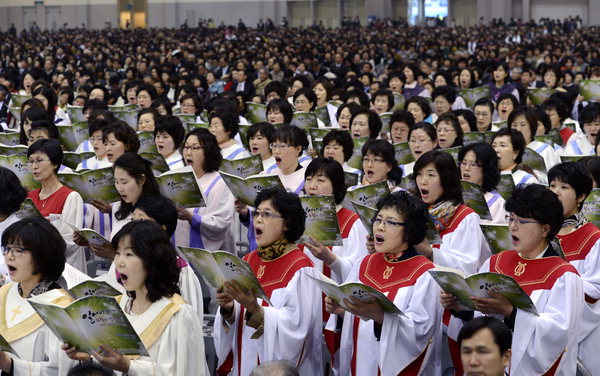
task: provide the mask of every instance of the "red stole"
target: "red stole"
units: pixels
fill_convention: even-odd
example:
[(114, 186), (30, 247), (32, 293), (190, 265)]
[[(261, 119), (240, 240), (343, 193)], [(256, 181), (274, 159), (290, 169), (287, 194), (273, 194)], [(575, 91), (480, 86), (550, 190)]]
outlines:
[(565, 126), (564, 128), (560, 129), (559, 133), (563, 141), (563, 145), (564, 143), (565, 147), (569, 139), (575, 132), (573, 131), (569, 128)]
[(42, 201), (39, 196), (41, 188), (28, 192), (28, 196), (33, 202), (42, 215), (45, 218), (52, 214), (62, 214), (63, 208), (68, 195), (74, 191), (66, 186), (64, 186)]
[(600, 229), (590, 222), (570, 233), (565, 235), (557, 235), (564, 252), (567, 261), (584, 260), (593, 246), (600, 238)]
[[(363, 258), (360, 266), (359, 281), (382, 292), (393, 302), (399, 289), (405, 287), (414, 285), (419, 277), (429, 270), (435, 268), (434, 264), (428, 259), (422, 256), (415, 256), (399, 262), (391, 262), (387, 261), (382, 253), (374, 253)], [(361, 319), (354, 317), (353, 336), (353, 351), (351, 363), (352, 376), (356, 376), (356, 353), (358, 338), (358, 331)], [(422, 354), (404, 369), (398, 376), (417, 375), (422, 365), (427, 349)]]
[(514, 278), (528, 295), (537, 289), (550, 290), (558, 279), (566, 273), (570, 272), (578, 274), (574, 266), (561, 258), (555, 256), (536, 259), (525, 259), (519, 256), (517, 252), (512, 250), (502, 252), (491, 256), (490, 261), (490, 272), (494, 272), (504, 274)]
[[(459, 225), (466, 216), (475, 212), (470, 208), (464, 204), (460, 204), (453, 216), (448, 226), (443, 230), (439, 232), (440, 237), (442, 238), (447, 234), (454, 232)], [(440, 244), (435, 244), (431, 246), (439, 249)]]

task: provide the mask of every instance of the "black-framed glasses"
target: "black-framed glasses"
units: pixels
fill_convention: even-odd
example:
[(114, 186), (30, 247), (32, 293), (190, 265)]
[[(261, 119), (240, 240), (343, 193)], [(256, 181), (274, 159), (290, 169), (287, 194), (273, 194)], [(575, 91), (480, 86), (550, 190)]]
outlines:
[(384, 227), (389, 228), (395, 228), (406, 225), (406, 223), (402, 222), (395, 221), (390, 219), (384, 219), (375, 217), (371, 219), (371, 222), (373, 226), (377, 226), (383, 223)]
[(21, 247), (2, 246), (2, 253), (5, 257), (9, 252), (14, 257), (20, 257), (22, 256), (24, 252), (28, 251), (28, 250), (22, 247)]
[(254, 218), (262, 217), (263, 218), (268, 220), (271, 219), (283, 218), (283, 216), (276, 214), (272, 212), (266, 211), (261, 211), (255, 210), (254, 214)]
[(519, 225), (524, 225), (532, 223), (538, 224), (542, 224), (542, 222), (533, 220), (528, 220), (513, 216), (507, 214), (505, 217), (505, 221), (510, 225), (510, 224), (514, 224), (515, 222)]

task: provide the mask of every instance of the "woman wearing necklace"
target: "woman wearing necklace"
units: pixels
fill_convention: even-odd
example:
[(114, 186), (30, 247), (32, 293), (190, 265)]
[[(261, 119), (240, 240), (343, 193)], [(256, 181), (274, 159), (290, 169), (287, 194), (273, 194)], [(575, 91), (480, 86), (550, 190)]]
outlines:
[(583, 281), (585, 298), (584, 311), (582, 318), (582, 326), (579, 337), (579, 357), (588, 370), (600, 369), (600, 360), (597, 355), (595, 345), (600, 343), (600, 304), (596, 303), (600, 296), (600, 230), (593, 224), (588, 221), (581, 211), (585, 199), (590, 193), (593, 183), (591, 178), (580, 163), (566, 162), (553, 167), (548, 174), (550, 184), (549, 188), (557, 195), (563, 206), (563, 214), (564, 220), (561, 228), (557, 235), (566, 258), (577, 270)]
[[(471, 297), (479, 312), (486, 315), (500, 315), (513, 331), (512, 349), (513, 353), (509, 373), (513, 375), (575, 375), (577, 366), (577, 345), (584, 302), (582, 279), (578, 275), (576, 268), (559, 256), (549, 241), (561, 230), (563, 207), (556, 195), (542, 185), (533, 184), (517, 187), (506, 203), (507, 217), (514, 249), (501, 252), (490, 257), (481, 268), (480, 272), (492, 272), (512, 276), (532, 300), (539, 315), (514, 307), (504, 296), (490, 292), (490, 297)], [(451, 310), (463, 320), (473, 316), (473, 311), (460, 311), (452, 294), (441, 293), (441, 301), (446, 309)]]
[(59, 342), (26, 300), (33, 297), (44, 303), (65, 306), (73, 301), (70, 295), (57, 284), (65, 266), (65, 253), (66, 245), (60, 233), (47, 221), (41, 218), (29, 217), (14, 223), (5, 230), (1, 239), (2, 249), (12, 282), (0, 287), (0, 333), (18, 353), (19, 357), (0, 351), (0, 367), (2, 374), (19, 375), (33, 374), (37, 375), (58, 374), (58, 350)]
[[(405, 315), (400, 316), (384, 313), (378, 301), (365, 302), (352, 298), (344, 302), (350, 309), (345, 311), (331, 299), (327, 298), (326, 310), (343, 318), (340, 355), (340, 375), (436, 375), (441, 374), (441, 361), (438, 344), (441, 340), (442, 306), (430, 298), (439, 292), (439, 288), (427, 271), (434, 268), (433, 262), (418, 254), (415, 248), (425, 237), (428, 215), (425, 205), (409, 193), (403, 191), (390, 194), (377, 203), (378, 214), (372, 219), (375, 253), (364, 257), (355, 264), (346, 280), (364, 283), (386, 294)], [(336, 317), (332, 314), (330, 322)]]
[[(119, 231), (111, 241), (116, 251), (115, 263), (127, 294), (116, 298), (131, 324), (148, 350), (149, 356), (133, 359), (116, 352), (106, 345), (101, 345), (101, 353), (94, 352), (90, 354), (100, 363), (112, 369), (131, 376), (154, 375), (167, 376), (208, 375), (205, 356), (202, 324), (194, 308), (187, 304), (179, 294), (178, 284), (180, 271), (177, 265), (177, 254), (167, 235), (160, 225), (152, 221), (141, 220), (130, 222)], [(71, 359), (82, 360), (90, 360), (90, 355), (79, 352), (75, 348), (63, 343), (62, 348)]]
[(214, 325), (215, 346), (218, 359), (218, 373), (247, 376), (256, 365), (273, 360), (286, 359), (297, 365), (300, 375), (323, 375), (322, 356), (322, 328), (321, 293), (308, 275), (317, 276), (317, 272), (309, 258), (294, 244), (304, 232), (305, 213), (297, 196), (280, 188), (270, 188), (261, 191), (255, 200), (253, 221), (258, 248), (244, 257), (256, 275), (272, 305), (255, 297), (254, 293), (245, 291), (234, 281), (225, 282), (224, 288), (217, 290), (216, 299), (219, 306)]
[(53, 139), (43, 139), (37, 141), (30, 146), (27, 153), (29, 161), (28, 165), (34, 179), (41, 184), (41, 188), (29, 192), (28, 196), (33, 202), (44, 218), (48, 219), (59, 231), (67, 243), (67, 263), (85, 273), (85, 256), (82, 248), (73, 243), (73, 231), (71, 227), (83, 228), (83, 201), (80, 195), (60, 182), (57, 175), (63, 159), (63, 154), (60, 143)]

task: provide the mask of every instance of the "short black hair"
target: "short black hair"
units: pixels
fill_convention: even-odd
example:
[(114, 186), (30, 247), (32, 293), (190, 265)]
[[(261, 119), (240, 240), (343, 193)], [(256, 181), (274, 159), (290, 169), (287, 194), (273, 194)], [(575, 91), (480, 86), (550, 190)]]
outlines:
[(258, 193), (254, 203), (254, 207), (258, 208), (260, 204), (264, 201), (270, 200), (273, 208), (284, 218), (286, 230), (284, 235), (288, 242), (293, 243), (297, 241), (302, 235), (305, 229), (306, 214), (301, 204), (299, 197), (294, 193), (285, 191), (282, 187), (273, 187), (264, 189)]
[(136, 203), (133, 209), (140, 209), (160, 225), (166, 227), (165, 231), (170, 238), (174, 233), (177, 227), (178, 215), (176, 206), (173, 201), (161, 195), (156, 196), (149, 196), (141, 197)]
[(561, 228), (563, 221), (563, 207), (556, 194), (555, 194), (544, 186), (539, 184), (530, 184), (524, 185), (520, 184), (514, 190), (512, 196), (507, 199), (505, 206), (507, 212), (513, 213), (522, 218), (532, 218), (539, 222), (550, 226), (550, 230), (546, 238), (548, 240), (552, 239), (558, 232)]
[(55, 281), (59, 279), (63, 273), (66, 261), (66, 243), (62, 236), (54, 226), (47, 220), (43, 218), (33, 217), (28, 217), (12, 224), (4, 230), (1, 241), (3, 248), (9, 244), (19, 243), (30, 252), (33, 260), (33, 274), (41, 274), (43, 280), (51, 281)]
[[(191, 99), (194, 103), (196, 109), (195, 114), (197, 116), (198, 116), (202, 113), (203, 109), (203, 103), (200, 97), (194, 93), (188, 93), (190, 94), (186, 94), (179, 99), (179, 103), (183, 103), (184, 100)], [(161, 104), (159, 104), (155, 107), (157, 107)]]
[[(534, 110), (525, 106), (520, 107), (516, 107), (510, 114), (507, 120), (507, 126), (512, 128), (512, 125), (516, 118), (520, 116), (524, 116), (528, 124), (530, 130), (530, 134), (531, 140), (529, 141), (533, 141), (537, 131), (538, 123), (538, 119), (536, 114)], [(524, 141), (527, 143), (527, 140)]]
[(389, 87), (389, 81), (394, 78), (398, 78), (404, 85), (406, 82), (406, 78), (405, 74), (402, 71), (398, 70), (394, 70), (396, 71), (392, 71), (388, 76), (387, 83)]
[(23, 124), (27, 118), (31, 122), (38, 120), (43, 120), (52, 121), (55, 119), (50, 119), (47, 112), (42, 107), (34, 106), (30, 106), (27, 110), (22, 113), (20, 125), (20, 133), (19, 140), (21, 145), (27, 145), (28, 136), (25, 132)]
[(476, 101), (473, 107), (473, 109), (478, 106), (486, 106), (490, 109), (490, 113), (493, 114), (495, 109), (495, 106), (492, 100), (487, 97), (483, 97), (485, 98), (481, 98)]
[(273, 136), (273, 142), (278, 141), (286, 143), (294, 147), (301, 146), (301, 150), (298, 156), (300, 156), (303, 150), (307, 148), (309, 143), (307, 136), (306, 131), (296, 126), (288, 125), (284, 125), (278, 128), (277, 128)]
[(339, 120), (340, 115), (342, 111), (347, 107), (351, 115), (357, 110), (361, 107), (357, 104), (353, 102), (349, 102), (351, 103), (342, 103), (338, 108), (336, 112), (336, 119)]
[(370, 103), (368, 95), (361, 89), (353, 89), (343, 94), (342, 99), (345, 103), (348, 103), (349, 99), (352, 98), (357, 98), (359, 101), (359, 105), (362, 107), (369, 107)]
[(218, 171), (223, 158), (222, 154), (215, 136), (206, 129), (204, 128), (195, 128), (187, 133), (182, 144), (182, 155), (183, 153), (183, 146), (190, 136), (196, 136), (202, 147), (204, 152), (204, 160), (203, 171), (209, 172)]
[(344, 172), (342, 166), (337, 161), (323, 157), (319, 157), (312, 160), (305, 169), (305, 179), (311, 177), (320, 173), (328, 178), (332, 183), (334, 199), (336, 204), (341, 204), (345, 196), (347, 189), (344, 178)]
[(492, 139), (492, 143), (496, 138), (504, 136), (508, 136), (510, 138), (513, 150), (518, 152), (517, 156), (514, 163), (519, 164), (522, 162), (522, 158), (525, 150), (526, 144), (523, 134), (519, 131), (511, 128), (506, 127), (500, 129), (493, 135)]
[(152, 101), (156, 99), (158, 95), (155, 88), (152, 84), (146, 83), (142, 83), (137, 87), (136, 92), (136, 98), (142, 91), (146, 91), (149, 95)]
[(140, 147), (139, 139), (135, 131), (128, 125), (122, 121), (118, 121), (110, 124), (103, 128), (103, 142), (107, 142), (108, 135), (113, 134), (116, 139), (124, 144), (126, 152), (137, 153)]
[(472, 132), (477, 132), (478, 130), (476, 124), (476, 118), (472, 111), (467, 109), (457, 109), (459, 110), (454, 110), (452, 111), (456, 116), (458, 118), (462, 116), (464, 119), (469, 125), (469, 130)]
[[(430, 150), (422, 155), (415, 163), (413, 173), (413, 179), (416, 184), (416, 179), (420, 171), (428, 165), (432, 163), (438, 173), (443, 190), (443, 194), (438, 200), (438, 202), (450, 200), (454, 202), (455, 205), (463, 202), (462, 193), (462, 188), (460, 182), (460, 174), (456, 163), (450, 154), (446, 152), (438, 150)], [(417, 191), (420, 197), (420, 192)]]
[(458, 157), (459, 165), (470, 150), (476, 155), (476, 163), (481, 166), (483, 174), (483, 181), (482, 188), (483, 192), (490, 192), (496, 188), (500, 179), (500, 171), (498, 163), (498, 158), (497, 154), (491, 145), (486, 142), (479, 142), (475, 143), (471, 143), (464, 146), (459, 150)]
[(517, 108), (519, 105), (519, 103), (517, 99), (513, 94), (510, 93), (506, 93), (499, 96), (496, 102), (496, 107), (498, 106), (500, 102), (506, 99), (510, 100), (513, 106), (513, 109)]
[(45, 130), (49, 138), (58, 140), (59, 136), (59, 134), (57, 126), (51, 122), (47, 120), (37, 120), (31, 123), (31, 127), (29, 131), (30, 135), (32, 131), (37, 130)]
[(404, 109), (408, 111), (408, 106), (412, 103), (414, 103), (419, 106), (421, 110), (424, 114), (424, 119), (428, 118), (431, 115), (432, 111), (429, 100), (423, 97), (419, 96), (413, 96), (404, 103)]
[[(146, 109), (152, 109), (157, 110), (160, 106), (164, 107), (167, 113), (167, 115), (171, 115), (173, 114), (172, 107), (173, 107), (171, 103), (168, 98), (160, 96), (152, 102), (151, 107)], [(198, 113), (196, 116), (200, 114)]]
[(435, 100), (436, 97), (441, 96), (451, 105), (455, 102), (457, 95), (456, 90), (449, 86), (439, 86), (434, 89), (431, 95), (431, 100)]
[[(92, 90), (97, 89), (101, 90), (103, 93), (103, 99), (102, 101), (106, 103), (108, 100), (109, 96), (109, 92), (107, 88), (101, 85), (97, 85), (99, 84), (92, 86)], [(91, 91), (90, 92), (91, 94)]]
[(183, 141), (185, 134), (185, 130), (183, 125), (180, 119), (176, 116), (170, 115), (160, 116), (155, 120), (154, 138), (160, 133), (166, 133), (170, 135), (173, 139), (174, 143), (174, 150), (179, 149)]
[(371, 96), (371, 103), (374, 104), (377, 97), (380, 96), (387, 97), (388, 101), (388, 107), (385, 112), (390, 111), (394, 108), (395, 103), (393, 95), (391, 91), (386, 89), (381, 89), (377, 91)]
[(312, 89), (305, 87), (299, 89), (294, 93), (293, 98), (294, 105), (296, 100), (299, 96), (304, 95), (308, 101), (308, 102), (312, 103), (312, 105), (310, 111), (314, 111), (316, 107), (317, 103), (317, 99), (316, 95)]
[(593, 180), (597, 186), (600, 186), (600, 157), (596, 155), (589, 156), (584, 156), (575, 163), (582, 165), (588, 174)]
[(396, 185), (400, 184), (402, 177), (402, 170), (399, 168), (397, 160), (395, 158), (395, 148), (388, 142), (381, 139), (375, 139), (377, 140), (370, 139), (363, 145), (361, 150), (363, 159), (369, 153), (379, 157), (383, 158), (384, 162), (389, 165), (391, 169), (387, 175), (387, 180), (392, 181)]
[(259, 122), (249, 127), (246, 134), (247, 142), (258, 133), (267, 138), (268, 142), (272, 144), (273, 136), (275, 132), (275, 128), (272, 123), (264, 122)]
[(98, 363), (88, 362), (84, 362), (79, 364), (78, 364), (68, 371), (67, 376), (114, 376), (115, 374), (113, 370)]
[[(147, 220), (133, 221), (128, 223), (116, 234), (112, 240), (113, 249), (118, 249), (119, 241), (128, 236), (133, 251), (142, 261), (147, 274), (145, 284), (148, 292), (147, 297), (151, 302), (155, 302), (164, 297), (169, 297), (180, 293), (179, 285), (179, 278), (180, 270), (177, 264), (177, 254), (175, 249), (165, 231), (156, 222)], [(135, 297), (135, 292), (128, 292), (129, 296)]]
[(27, 190), (22, 185), (20, 181), (14, 172), (4, 167), (0, 167), (0, 190), (2, 193), (0, 196), (0, 214), (3, 216), (9, 216), (20, 209), (20, 205), (27, 197)]
[(342, 146), (344, 155), (344, 161), (348, 161), (352, 157), (354, 145), (352, 138), (348, 132), (336, 129), (334, 129), (326, 134), (322, 141), (323, 147), (321, 153), (323, 156), (326, 145), (327, 147), (331, 142), (335, 142), (341, 146)]
[(97, 99), (93, 99), (89, 100), (86, 100), (86, 101), (82, 109), (83, 114), (84, 113), (89, 110), (91, 114), (94, 110), (107, 110), (109, 109), (106, 101), (104, 101)]
[(397, 110), (391, 115), (389, 123), (390, 127), (391, 128), (394, 123), (397, 122), (406, 124), (409, 128), (409, 129), (415, 126), (415, 121), (414, 116), (410, 112), (403, 110)]
[(543, 102), (541, 106), (542, 110), (546, 111), (555, 110), (559, 117), (561, 123), (565, 121), (569, 117), (570, 113), (568, 105), (562, 100), (558, 97), (550, 97)]
[[(550, 184), (555, 180), (568, 184), (575, 190), (577, 199), (580, 195), (584, 195), (584, 199), (587, 198), (593, 187), (593, 180), (582, 164), (574, 162), (563, 162), (565, 163), (558, 164), (552, 167), (548, 172), (548, 183)], [(579, 206), (579, 210), (583, 206), (583, 202)]]
[(293, 111), (292, 106), (287, 99), (283, 98), (278, 98), (269, 102), (266, 107), (266, 114), (274, 110), (278, 110), (284, 117), (284, 124), (288, 124), (292, 121)]
[(350, 121), (350, 129), (353, 121), (358, 115), (366, 115), (368, 119), (369, 130), (370, 134), (369, 139), (375, 139), (378, 137), (382, 127), (382, 123), (381, 119), (377, 113), (365, 107), (361, 107), (354, 112)]
[(209, 122), (216, 118), (220, 119), (223, 125), (224, 131), (229, 133), (229, 138), (232, 139), (236, 136), (239, 130), (239, 121), (238, 117), (234, 114), (230, 112), (212, 112), (209, 116)]
[(456, 138), (454, 142), (451, 147), (462, 146), (464, 133), (461, 127), (457, 117), (451, 112), (447, 112), (440, 115), (437, 119), (435, 123), (436, 131), (438, 126), (441, 122), (445, 122), (452, 126), (456, 134)]
[(419, 129), (423, 130), (427, 135), (431, 138), (432, 142), (437, 142), (437, 133), (435, 127), (430, 123), (423, 121), (416, 123), (414, 126), (409, 129), (408, 138), (410, 139), (411, 136), (413, 132)]
[(584, 124), (591, 123), (600, 119), (600, 103), (591, 103), (584, 107), (579, 116), (579, 122), (583, 131), (584, 129)]
[(461, 347), (463, 341), (472, 338), (475, 334), (481, 330), (488, 329), (491, 331), (495, 344), (498, 346), (500, 355), (504, 355), (507, 350), (511, 349), (512, 339), (512, 334), (508, 326), (501, 321), (493, 317), (487, 316), (481, 316), (469, 320), (460, 330), (457, 340), (459, 348)]
[(32, 94), (33, 98), (37, 95), (41, 95), (45, 97), (48, 103), (46, 110), (50, 119), (54, 122), (55, 112), (55, 108), (57, 105), (57, 97), (53, 89), (47, 86), (38, 86)]
[(331, 98), (334, 87), (328, 79), (322, 76), (323, 77), (319, 77), (313, 81), (312, 86), (313, 90), (318, 84), (321, 84), (325, 90), (326, 92), (326, 99), (328, 102)]
[(422, 242), (426, 235), (427, 227), (429, 216), (426, 205), (420, 200), (406, 191), (398, 191), (385, 196), (378, 201), (376, 208), (378, 213), (383, 209), (390, 208), (396, 210), (402, 217), (405, 224), (403, 234), (406, 242), (411, 246), (417, 245)]
[(54, 139), (40, 139), (32, 144), (28, 149), (27, 154), (28, 159), (33, 153), (40, 152), (47, 155), (51, 163), (56, 166), (54, 169), (55, 174), (57, 174), (59, 170), (63, 160), (64, 154), (61, 145), (58, 140)]
[(99, 131), (103, 132), (103, 129), (111, 123), (110, 121), (103, 119), (99, 118), (101, 119), (96, 119), (89, 123), (89, 136), (92, 137), (92, 136), (95, 132)]
[(285, 98), (287, 93), (287, 87), (282, 83), (278, 81), (272, 81), (266, 85), (264, 89), (264, 94), (266, 98), (271, 92), (275, 92), (279, 97), (280, 98)]
[[(155, 196), (160, 195), (160, 188), (153, 173), (151, 162), (132, 152), (126, 152), (117, 159), (113, 165), (113, 169), (120, 168), (127, 172), (127, 174), (133, 178), (139, 186), (144, 179), (140, 198), (147, 196)], [(119, 220), (125, 219), (133, 210), (132, 204), (125, 202), (121, 197), (120, 205), (120, 209), (115, 213), (115, 217)]]

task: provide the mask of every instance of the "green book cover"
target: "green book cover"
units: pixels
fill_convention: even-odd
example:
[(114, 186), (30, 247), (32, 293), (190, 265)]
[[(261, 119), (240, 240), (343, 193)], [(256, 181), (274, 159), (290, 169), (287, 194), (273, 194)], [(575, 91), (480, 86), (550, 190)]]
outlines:
[(546, 173), (547, 171), (545, 163), (544, 158), (534, 150), (526, 146), (523, 156), (522, 160), (522, 164), (527, 166), (534, 170), (540, 171)]
[(328, 108), (326, 105), (321, 107), (315, 108), (314, 112), (316, 115), (318, 119), (322, 121), (325, 127), (331, 127), (330, 117), (329, 116)]
[(486, 131), (485, 133), (484, 131), (485, 138), (485, 142), (492, 144), (494, 136), (495, 136), (496, 132), (497, 131)]
[(236, 281), (242, 289), (254, 292), (256, 296), (262, 299), (271, 305), (270, 301), (253, 271), (248, 263), (242, 259), (230, 253), (222, 251), (212, 251), (203, 249), (184, 247), (177, 247), (183, 255), (187, 262), (193, 266), (211, 287), (217, 289), (222, 287), (226, 281)]
[(463, 309), (472, 310), (477, 310), (470, 297), (490, 297), (487, 291), (492, 291), (504, 296), (510, 301), (513, 306), (538, 316), (539, 315), (535, 306), (531, 299), (514, 279), (507, 275), (488, 272), (475, 274), (465, 278), (459, 274), (451, 271), (429, 270), (429, 272), (435, 280), (445, 292), (455, 295)]
[(503, 120), (503, 121), (492, 122), (492, 125), (497, 127), (499, 129), (503, 128), (507, 126), (507, 120)]
[(480, 185), (470, 182), (465, 181), (461, 181), (462, 190), (462, 194), (463, 200), (465, 204), (472, 209), (479, 215), (481, 219), (486, 220), (492, 220), (492, 217), (489, 208), (485, 199), (484, 194)]
[(351, 202), (363, 225), (370, 235), (373, 235), (372, 227), (372, 220), (377, 214), (377, 209), (360, 204), (355, 201), (351, 201)]
[(290, 124), (298, 127), (305, 130), (318, 127), (317, 116), (314, 112), (294, 112)]
[(89, 228), (79, 229), (74, 228), (74, 232), (76, 232), (90, 244), (103, 247), (108, 247), (112, 250), (112, 243), (108, 239), (97, 232)]
[(0, 350), (2, 351), (11, 353), (19, 357), (19, 354), (17, 353), (6, 339), (0, 335)]
[(506, 200), (511, 197), (515, 187), (514, 178), (513, 180), (512, 174), (501, 174), (499, 182), (496, 188), (497, 192)]
[(462, 146), (457, 146), (455, 147), (448, 148), (442, 149), (438, 149), (451, 155), (457, 165), (458, 165), (458, 154)]
[(188, 122), (187, 124), (187, 128), (188, 132), (193, 130), (194, 129), (199, 128), (210, 129), (210, 125), (209, 123), (201, 122)]
[(249, 123), (254, 124), (262, 122), (267, 122), (266, 108), (265, 104), (256, 103), (252, 102), (246, 102), (246, 106), (247, 112), (246, 117)]
[(95, 156), (95, 152), (83, 152), (79, 153), (73, 152), (63, 152), (63, 160), (62, 164), (74, 170), (75, 170), (80, 163), (85, 160)]
[(201, 112), (200, 116), (200, 120), (203, 122), (208, 123), (209, 121), (209, 117), (207, 109), (205, 109)]
[(9, 146), (2, 144), (0, 144), (0, 155), (11, 156), (9, 155), (16, 154), (21, 154), (25, 156), (26, 156), (28, 149), (28, 147), (24, 145), (13, 145)]
[(67, 104), (66, 109), (66, 111), (68, 115), (71, 122), (72, 123), (82, 122), (86, 122), (87, 120), (84, 115), (83, 112), (83, 107), (81, 106), (74, 106)]
[(129, 125), (132, 129), (137, 130), (138, 111), (136, 108), (135, 110), (131, 110), (111, 111), (115, 116), (117, 119), (122, 121)]
[(560, 157), (561, 163), (570, 162), (576, 162), (581, 159), (585, 155), (579, 155), (569, 156), (561, 155)]
[(335, 201), (333, 196), (304, 196), (299, 198), (306, 215), (305, 230), (300, 242), (310, 242), (309, 236), (315, 239), (325, 246), (341, 246), (343, 243), (340, 228), (338, 221)]
[(426, 238), (428, 241), (430, 245), (437, 245), (442, 243), (441, 237), (440, 237), (439, 233), (436, 228), (432, 218), (430, 217), (427, 223)]
[(527, 96), (531, 103), (537, 106), (540, 105), (553, 94), (557, 90), (549, 88), (527, 88)]
[(239, 124), (239, 132), (240, 138), (245, 149), (247, 150), (251, 149), (249, 147), (249, 141), (247, 136), (248, 130), (249, 129), (251, 125), (245, 124)]
[(319, 156), (323, 156), (321, 152), (323, 149), (323, 140), (321, 139), (315, 139), (313, 140), (312, 141), (312, 147), (316, 152), (318, 157)]
[(395, 111), (400, 110), (404, 110), (405, 99), (403, 95), (394, 92), (393, 94), (394, 100), (394, 106), (392, 110)]
[(157, 152), (139, 152), (138, 154), (143, 158), (151, 162), (153, 170), (157, 171), (160, 173), (164, 173), (170, 171), (169, 167), (163, 156)]
[(234, 197), (238, 199), (246, 205), (253, 206), (257, 195), (260, 191), (264, 189), (278, 186), (285, 189), (278, 176), (273, 174), (271, 175), (256, 175), (245, 178), (240, 177), (220, 171), (221, 176)]
[(82, 197), (84, 202), (88, 203), (95, 199), (99, 199), (108, 202), (115, 202), (120, 200), (120, 195), (115, 188), (113, 170), (112, 166), (99, 169), (85, 171), (81, 173), (72, 172), (68, 173), (62, 173), (58, 174), (58, 178), (63, 184), (79, 193)]
[[(0, 167), (5, 167), (12, 171), (19, 179), (21, 183), (28, 191), (36, 189), (42, 185), (34, 179), (30, 171), (28, 163), (29, 161), (26, 155), (19, 153), (18, 154), (0, 155)], [(19, 147), (14, 147), (13, 150), (19, 150)]]
[(463, 145), (467, 145), (473, 143), (481, 142), (485, 142), (485, 134), (481, 132), (465, 132), (463, 135)]
[(244, 178), (261, 173), (263, 171), (263, 167), (262, 158), (260, 154), (254, 154), (252, 156), (240, 159), (234, 160), (223, 159), (219, 170), (226, 173)]
[(81, 143), (89, 138), (89, 131), (87, 122), (81, 122), (68, 125), (57, 125), (59, 139), (60, 143), (68, 150), (75, 151)]
[(417, 192), (418, 190), (416, 183), (417, 182), (413, 179), (413, 175), (412, 173), (408, 175), (403, 177), (402, 178), (400, 184), (399, 183), (400, 188), (401, 188), (413, 194)]
[(375, 208), (378, 201), (389, 194), (389, 188), (386, 180), (381, 182), (372, 184), (364, 186), (360, 186), (354, 189), (347, 192), (347, 197), (352, 201), (354, 201), (362, 205)]
[(9, 106), (8, 109), (12, 116), (13, 116), (17, 123), (20, 123), (21, 121), (21, 108), (19, 107)]
[(498, 253), (507, 250), (513, 249), (512, 238), (509, 227), (508, 225), (490, 224), (480, 224), (483, 234), (485, 238), (491, 249), (492, 253)]
[(596, 101), (600, 96), (600, 79), (585, 79), (580, 81), (579, 86), (579, 94), (583, 97), (585, 101), (591, 101), (589, 102)]
[(27, 100), (32, 98), (32, 96), (28, 94), (19, 94), (15, 93), (10, 95), (12, 106), (21, 108), (23, 104)]
[(585, 200), (581, 211), (585, 216), (588, 220), (598, 227), (600, 227), (600, 188), (594, 188)]
[(30, 198), (26, 198), (21, 204), (19, 210), (14, 214), (17, 218), (21, 219), (32, 216), (35, 217), (42, 217), (42, 215), (37, 208), (33, 202)]
[(100, 345), (106, 345), (124, 355), (132, 355), (149, 356), (147, 350), (114, 297), (86, 296), (75, 301), (66, 307), (62, 307), (37, 301), (36, 297), (28, 299), (33, 308), (56, 336), (63, 342), (75, 347), (81, 352), (90, 353), (94, 351), (100, 351)]
[(563, 125), (568, 128), (572, 130), (573, 132), (577, 133), (577, 124), (572, 122), (567, 123), (566, 121)]
[(535, 136), (534, 139), (537, 141), (545, 143), (552, 146), (552, 145), (556, 145), (563, 146), (563, 141), (558, 129), (556, 128), (551, 128), (548, 132), (547, 134)]
[(470, 89), (462, 89), (458, 90), (458, 95), (463, 98), (467, 107), (472, 108), (477, 101), (482, 98), (490, 98), (490, 92), (488, 86), (482, 86)]
[(346, 187), (351, 187), (357, 185), (359, 181), (360, 175), (357, 173), (352, 172), (348, 171), (344, 171), (344, 180)]
[(382, 127), (380, 131), (380, 133), (389, 133), (390, 131), (390, 120), (393, 113), (391, 112), (384, 112), (379, 115), (380, 118), (382, 123)]
[(181, 114), (177, 114), (174, 116), (178, 117), (185, 129), (187, 129), (189, 123), (195, 123), (196, 121), (196, 115), (190, 114), (183, 114), (179, 113)]
[(329, 278), (322, 274), (317, 278), (307, 274), (315, 283), (326, 295), (332, 299), (339, 305), (346, 310), (349, 310), (343, 300), (353, 297), (362, 301), (367, 302), (374, 299), (378, 301), (384, 312), (390, 313), (396, 315), (403, 315), (399, 308), (381, 292), (370, 286), (357, 282), (350, 282), (339, 285)]
[(118, 111), (128, 111), (137, 110), (138, 108), (139, 107), (135, 104), (125, 104), (123, 105), (108, 105), (108, 107), (109, 111), (113, 112)]
[(401, 142), (393, 145), (395, 152), (395, 158), (398, 164), (399, 165), (403, 165), (408, 164), (415, 161), (415, 159), (410, 149), (408, 141), (404, 142)]
[(338, 128), (330, 127), (319, 128), (317, 127), (310, 127), (307, 129), (309, 136), (310, 136), (312, 140), (319, 139), (323, 139), (327, 134), (333, 130), (339, 130)]
[(364, 144), (368, 141), (369, 137), (363, 137), (359, 138), (353, 139), (353, 152), (351, 158), (346, 163), (351, 167), (362, 171), (362, 158), (363, 160), (362, 152), (362, 148)]
[(157, 177), (157, 181), (161, 188), (162, 194), (173, 201), (179, 206), (186, 208), (206, 207), (206, 204), (197, 182), (196, 178), (193, 171), (186, 171), (182, 172), (167, 172)]
[(2, 144), (8, 146), (16, 146), (20, 144), (20, 133), (18, 132), (10, 132), (11, 131), (4, 133), (5, 132), (0, 132), (0, 144)]
[(115, 297), (123, 294), (106, 282), (102, 281), (89, 280), (78, 284), (70, 289), (69, 291), (74, 298), (77, 299), (89, 296), (98, 296)]
[(155, 143), (154, 131), (138, 131), (137, 134), (140, 143), (140, 147), (137, 153), (159, 153)]

